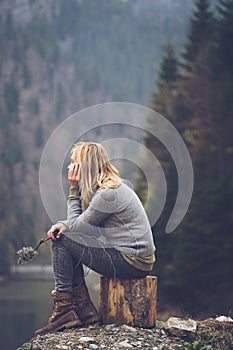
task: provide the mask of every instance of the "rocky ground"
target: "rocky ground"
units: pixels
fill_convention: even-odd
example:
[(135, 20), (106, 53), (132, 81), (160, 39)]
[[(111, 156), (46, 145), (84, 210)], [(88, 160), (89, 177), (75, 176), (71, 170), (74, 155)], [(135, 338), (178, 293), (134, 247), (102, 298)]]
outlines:
[(85, 328), (80, 328), (72, 329), (36, 337), (29, 342), (24, 344), (19, 350), (89, 350), (94, 349), (99, 350), (103, 349), (120, 350), (124, 349), (163, 350), (187, 349), (212, 350), (220, 350), (224, 349), (229, 350), (233, 349), (233, 322), (220, 322), (214, 319), (208, 319), (208, 320), (197, 322), (197, 330), (191, 337), (189, 334), (176, 336), (167, 330), (163, 322), (157, 321), (156, 327), (152, 329), (135, 328), (127, 325), (118, 326), (114, 325), (92, 325)]

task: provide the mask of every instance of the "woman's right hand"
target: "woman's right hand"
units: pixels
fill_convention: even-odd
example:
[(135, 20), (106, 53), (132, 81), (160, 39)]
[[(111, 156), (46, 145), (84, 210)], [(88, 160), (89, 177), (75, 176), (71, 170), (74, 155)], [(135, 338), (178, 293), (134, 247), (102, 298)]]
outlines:
[[(62, 233), (66, 231), (67, 230), (66, 226), (62, 223), (57, 223), (57, 224), (50, 226), (52, 227), (48, 230), (47, 235), (51, 240), (55, 241), (55, 240), (60, 238)], [(58, 229), (59, 231), (59, 233), (55, 235), (55, 233)]]

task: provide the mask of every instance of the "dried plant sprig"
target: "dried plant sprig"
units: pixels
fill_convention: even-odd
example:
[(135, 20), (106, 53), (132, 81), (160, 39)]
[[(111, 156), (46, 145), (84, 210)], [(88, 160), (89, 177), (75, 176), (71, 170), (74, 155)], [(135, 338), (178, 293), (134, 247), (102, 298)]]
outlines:
[(34, 249), (31, 247), (22, 247), (21, 249), (16, 252), (18, 256), (18, 260), (17, 261), (18, 264), (26, 264), (31, 262), (38, 254), (38, 252)]
[[(23, 247), (15, 253), (19, 256), (18, 257), (17, 263), (20, 264), (26, 264), (31, 262), (38, 254), (37, 250), (40, 246), (40, 245), (49, 240), (51, 239), (49, 238), (45, 238), (47, 239), (41, 239), (38, 244), (35, 248), (29, 247)], [(55, 237), (59, 234), (61, 234), (61, 232), (57, 229), (54, 233), (54, 237)]]

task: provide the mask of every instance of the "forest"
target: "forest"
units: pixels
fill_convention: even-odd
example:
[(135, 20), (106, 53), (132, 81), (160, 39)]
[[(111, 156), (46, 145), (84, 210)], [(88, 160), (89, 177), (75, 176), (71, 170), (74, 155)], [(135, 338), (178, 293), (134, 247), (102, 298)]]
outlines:
[[(233, 300), (233, 283), (231, 278), (233, 271), (233, 210), (232, 206), (233, 184), (233, 111), (233, 49), (231, 44), (233, 33), (233, 0), (188, 0), (185, 7), (182, 0), (168, 1), (140, 1), (100, 0), (97, 7), (95, 0), (77, 0), (41, 1), (26, 0), (22, 2), (3, 0), (0, 4), (0, 196), (0, 276), (8, 276), (15, 261), (15, 251), (22, 245), (35, 244), (50, 224), (40, 198), (38, 172), (42, 152), (48, 138), (56, 126), (77, 110), (99, 103), (114, 101), (132, 102), (145, 105), (160, 113), (171, 122), (181, 135), (190, 153), (194, 174), (194, 190), (189, 209), (182, 223), (170, 235), (164, 232), (177, 195), (177, 173), (172, 159), (161, 143), (149, 131), (144, 138), (143, 143), (158, 159), (166, 176), (168, 192), (164, 211), (153, 227), (154, 238), (157, 249), (157, 259), (153, 273), (159, 278), (159, 313), (187, 314), (200, 318), (224, 313), (231, 316)], [(148, 194), (145, 178), (139, 172), (135, 184), (137, 192), (143, 202)], [(150, 119), (147, 126), (153, 131), (154, 121)], [(145, 166), (150, 172), (150, 163), (145, 160)], [(49, 262), (49, 257), (45, 254), (45, 260)]]

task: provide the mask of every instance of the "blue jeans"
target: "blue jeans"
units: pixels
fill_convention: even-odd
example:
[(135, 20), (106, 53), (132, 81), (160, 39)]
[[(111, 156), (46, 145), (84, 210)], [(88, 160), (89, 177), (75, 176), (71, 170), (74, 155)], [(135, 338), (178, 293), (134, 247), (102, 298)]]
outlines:
[(52, 254), (52, 261), (55, 283), (55, 290), (62, 292), (72, 292), (73, 287), (85, 283), (83, 264), (98, 273), (109, 278), (132, 279), (144, 278), (150, 271), (146, 271), (140, 270), (127, 263), (127, 262), (123, 257), (120, 252), (113, 248), (105, 248), (89, 247), (75, 242), (64, 234), (61, 238), (53, 242), (51, 246)]

